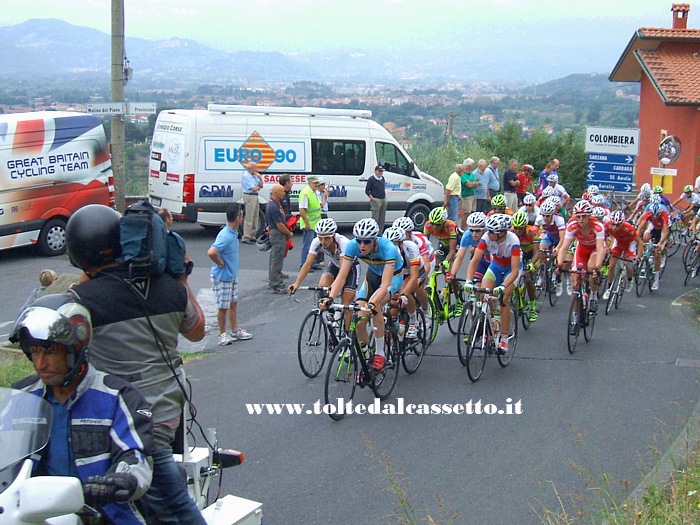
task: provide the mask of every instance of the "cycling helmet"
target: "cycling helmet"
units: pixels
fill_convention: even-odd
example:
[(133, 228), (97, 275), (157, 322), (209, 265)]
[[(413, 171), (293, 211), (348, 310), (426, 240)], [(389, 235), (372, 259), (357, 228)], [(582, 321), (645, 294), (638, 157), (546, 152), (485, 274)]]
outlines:
[(649, 199), (651, 195), (650, 191), (641, 191), (638, 196), (638, 198), (643, 200), (647, 200)]
[(640, 189), (640, 192), (648, 192), (650, 193), (652, 189), (651, 185), (648, 183), (644, 183)]
[(527, 225), (527, 217), (525, 212), (520, 211), (515, 213), (512, 217), (511, 222), (512, 226), (515, 228), (523, 227)]
[(650, 204), (659, 203), (660, 205), (661, 201), (662, 203), (661, 196), (657, 194), (652, 194), (651, 196), (650, 194), (649, 200)]
[(473, 212), (468, 216), (467, 220), (467, 224), (468, 228), (486, 228), (486, 215), (482, 212)]
[(582, 200), (576, 203), (573, 209), (573, 215), (586, 214), (591, 214), (592, 210), (591, 204), (588, 201)]
[(612, 223), (617, 225), (622, 224), (625, 220), (625, 214), (623, 210), (617, 210), (612, 213), (611, 218), (612, 219), (610, 219)]
[(501, 194), (497, 194), (492, 198), (491, 202), (491, 206), (494, 207), (506, 207), (506, 203), (505, 196)]
[(268, 233), (263, 231), (256, 239), (256, 247), (261, 251), (271, 251), (271, 241)]
[(337, 225), (334, 219), (330, 218), (325, 218), (318, 221), (315, 226), (314, 230), (317, 236), (330, 236), (334, 235), (337, 231)]
[(552, 202), (556, 208), (559, 208), (561, 205), (561, 200), (559, 196), (554, 195), (549, 197), (545, 200)]
[(527, 193), (523, 198), (523, 204), (527, 205), (531, 205), (536, 203), (536, 198), (533, 194)]
[(602, 220), (605, 216), (605, 209), (599, 206), (595, 206), (592, 210), (592, 216), (598, 218), (596, 219)]
[(22, 349), (28, 359), (32, 360), (30, 347), (39, 345), (46, 348), (55, 343), (63, 344), (67, 351), (66, 362), (70, 371), (63, 376), (56, 377), (56, 383), (51, 386), (61, 386), (65, 385), (78, 374), (83, 364), (88, 360), (88, 346), (91, 340), (92, 330), (91, 318), (88, 310), (69, 294), (51, 294), (39, 298), (27, 308), (21, 312), (13, 327), (9, 338), (11, 342), (19, 342)]
[(550, 186), (546, 186), (548, 187), (544, 188), (541, 195), (546, 198), (547, 197), (553, 196), (555, 192), (554, 188)]
[(393, 222), (392, 226), (396, 228), (400, 228), (407, 232), (413, 231), (415, 227), (413, 220), (409, 217), (405, 216), (397, 219)]
[(593, 195), (590, 201), (594, 206), (599, 206), (605, 203), (605, 198), (603, 195), (599, 194), (594, 194), (596, 195)]
[(362, 239), (376, 239), (379, 235), (380, 231), (379, 227), (377, 223), (374, 219), (370, 218), (362, 219), (355, 224), (353, 228), (353, 234), (355, 238)]
[(487, 218), (486, 225), (486, 229), (490, 232), (503, 232), (508, 230), (510, 226), (510, 216), (505, 215), (508, 218), (507, 223), (504, 219), (504, 214), (493, 214)]
[(590, 185), (587, 189), (587, 191), (591, 196), (599, 193), (599, 187), (596, 185)]
[(543, 215), (551, 215), (555, 213), (557, 209), (557, 206), (552, 201), (548, 200), (547, 200), (541, 205), (540, 209), (540, 213)]
[(557, 174), (551, 174), (547, 176), (547, 182), (553, 182), (558, 183), (558, 181), (559, 179)]
[(661, 214), (662, 210), (662, 206), (660, 202), (656, 202), (652, 204), (651, 204), (650, 208), (649, 208), (653, 216), (657, 216)]
[(588, 192), (584, 192), (581, 197), (582, 200), (585, 200), (590, 201), (590, 199), (592, 195)]
[(684, 185), (684, 190), (682, 190), (686, 193), (694, 191), (693, 190), (693, 186), (691, 185), (686, 185), (685, 187)]
[(662, 194), (663, 192), (663, 187), (659, 185), (658, 185), (653, 188), (653, 193), (658, 194)]
[(433, 209), (429, 214), (429, 222), (437, 225), (442, 224), (447, 221), (448, 215), (448, 211), (444, 207), (440, 206)]
[(93, 267), (98, 267), (113, 262), (121, 255), (120, 232), (120, 223), (121, 215), (113, 209), (104, 205), (92, 204), (81, 208), (70, 217), (66, 226), (66, 241), (67, 251), (71, 262), (74, 266), (83, 270)]
[(404, 241), (406, 237), (405, 232), (403, 229), (396, 227), (391, 227), (384, 230), (383, 236), (393, 242), (400, 242)]

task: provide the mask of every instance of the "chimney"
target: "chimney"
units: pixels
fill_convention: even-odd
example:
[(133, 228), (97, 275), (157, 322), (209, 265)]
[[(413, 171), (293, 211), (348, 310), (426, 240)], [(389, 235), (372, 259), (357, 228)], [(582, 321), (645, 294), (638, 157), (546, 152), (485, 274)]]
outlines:
[(673, 23), (672, 28), (675, 29), (683, 30), (687, 29), (687, 23), (688, 13), (690, 9), (690, 4), (672, 4), (673, 19)]

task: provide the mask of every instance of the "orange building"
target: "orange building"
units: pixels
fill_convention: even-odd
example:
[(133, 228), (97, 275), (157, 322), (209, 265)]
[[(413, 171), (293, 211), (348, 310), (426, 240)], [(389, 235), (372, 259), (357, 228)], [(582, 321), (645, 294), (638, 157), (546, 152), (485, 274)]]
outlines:
[[(637, 82), (641, 83), (639, 119), (640, 137), (639, 154), (636, 160), (635, 179), (638, 188), (645, 182), (655, 185), (663, 185), (665, 193), (680, 194), (684, 185), (689, 184), (694, 185), (696, 177), (700, 174), (700, 83), (700, 29), (686, 29), (690, 4), (674, 4), (672, 8), (673, 20), (672, 28), (641, 28), (636, 31), (608, 78), (612, 81)], [(661, 141), (672, 136), (680, 143), (680, 152), (675, 160), (667, 157), (661, 163), (659, 154)], [(652, 168), (676, 169), (677, 176), (651, 174)]]

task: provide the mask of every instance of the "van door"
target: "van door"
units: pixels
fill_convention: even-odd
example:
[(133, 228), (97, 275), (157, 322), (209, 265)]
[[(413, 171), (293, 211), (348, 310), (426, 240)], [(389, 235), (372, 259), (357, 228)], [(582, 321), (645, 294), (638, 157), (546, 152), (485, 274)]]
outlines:
[[(149, 178), (148, 189), (150, 202), (156, 207), (164, 207), (170, 210), (173, 215), (177, 216), (183, 214), (184, 200), (184, 194), (186, 147), (187, 117), (182, 115), (170, 114), (163, 112), (158, 117), (151, 145), (149, 164)], [(176, 218), (183, 220), (181, 216)]]

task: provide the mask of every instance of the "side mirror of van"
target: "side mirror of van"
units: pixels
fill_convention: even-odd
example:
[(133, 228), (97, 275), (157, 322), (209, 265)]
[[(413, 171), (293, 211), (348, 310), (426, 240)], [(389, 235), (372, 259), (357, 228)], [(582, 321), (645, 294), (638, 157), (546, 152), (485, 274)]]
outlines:
[(407, 174), (409, 177), (413, 177), (416, 178), (415, 167), (415, 163), (414, 161), (410, 161), (407, 168)]

